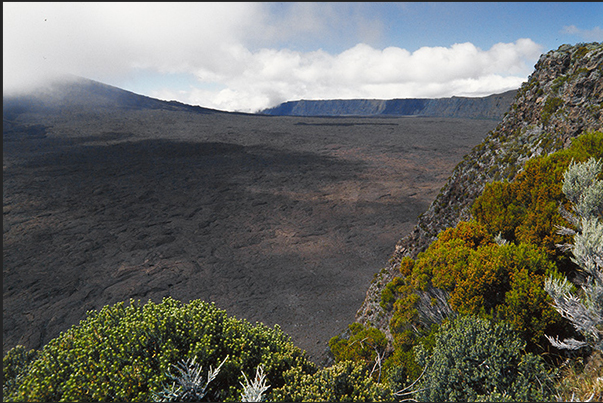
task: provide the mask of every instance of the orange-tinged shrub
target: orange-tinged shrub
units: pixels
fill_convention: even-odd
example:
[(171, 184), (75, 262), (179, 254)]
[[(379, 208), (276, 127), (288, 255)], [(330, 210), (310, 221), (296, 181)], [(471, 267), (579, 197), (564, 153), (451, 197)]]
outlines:
[(566, 255), (555, 246), (569, 241), (557, 233), (558, 226), (567, 224), (559, 212), (559, 205), (563, 204), (568, 209), (568, 202), (561, 190), (563, 175), (571, 161), (584, 161), (593, 156), (599, 158), (603, 157), (603, 132), (595, 132), (576, 137), (569, 148), (546, 156), (531, 159), (527, 161), (522, 172), (517, 175), (513, 182), (494, 182), (486, 186), (482, 194), (476, 200), (472, 208), (473, 217), (493, 236), (500, 234), (508, 242), (532, 244), (542, 247), (557, 264), (561, 271), (567, 271), (575, 268)]
[(461, 241), (465, 247), (474, 249), (480, 246), (484, 246), (494, 243), (492, 235), (488, 232), (486, 227), (476, 221), (472, 220), (473, 221), (462, 221), (458, 223), (456, 227), (446, 229), (438, 235), (438, 239), (434, 242), (433, 247), (435, 248), (439, 247), (442, 243), (446, 243), (452, 240), (457, 240)]

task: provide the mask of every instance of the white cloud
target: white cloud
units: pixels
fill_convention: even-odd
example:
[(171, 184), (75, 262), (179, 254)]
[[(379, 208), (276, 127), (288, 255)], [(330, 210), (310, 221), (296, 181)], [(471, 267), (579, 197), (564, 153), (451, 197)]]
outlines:
[[(379, 49), (366, 43), (382, 34), (380, 23), (363, 15), (361, 5), (287, 3), (281, 11), (278, 3), (4, 3), (3, 7), (3, 68), (4, 92), (40, 83), (57, 72), (66, 72), (118, 86), (122, 83), (132, 82), (135, 72), (146, 71), (156, 78), (161, 73), (191, 77), (190, 89), (156, 85), (145, 91), (146, 95), (224, 110), (255, 111), (274, 106), (283, 101), (298, 99), (318, 99), (444, 97), (455, 95), (486, 95), (518, 87), (528, 77), (543, 48), (529, 39), (520, 39), (511, 43), (499, 43), (484, 51), (469, 42), (454, 44), (448, 47), (424, 47), (411, 52), (400, 47), (391, 46)], [(329, 50), (342, 35), (349, 45), (338, 51)], [(299, 48), (305, 42), (326, 47), (310, 46), (311, 50)]]
[(337, 55), (331, 55), (322, 51), (304, 53), (287, 50), (273, 50), (265, 49), (255, 52), (240, 52), (231, 55), (233, 64), (245, 67), (234, 75), (224, 75), (219, 78), (228, 89), (213, 93), (204, 91), (191, 94), (193, 102), (218, 109), (252, 111), (273, 106), (285, 100), (302, 99), (388, 98), (445, 97), (454, 95), (481, 96), (518, 88), (532, 71), (533, 65), (541, 53), (541, 46), (528, 39), (521, 39), (513, 43), (498, 43), (488, 50), (481, 50), (470, 43), (456, 44), (450, 47), (425, 47), (412, 52), (396, 47), (390, 47), (380, 50), (364, 44), (359, 44)]
[(262, 5), (257, 3), (155, 3), (151, 2), (139, 3), (116, 2), (106, 3), (5, 3), (3, 5), (3, 75), (5, 86), (12, 88), (27, 84), (34, 84), (57, 72), (65, 72), (106, 82), (127, 78), (133, 69), (153, 69), (160, 72), (175, 73), (188, 72), (201, 66), (213, 71), (230, 68), (230, 48), (253, 37), (257, 21), (262, 21)]
[(591, 41), (595, 42), (599, 42), (603, 41), (603, 30), (598, 26), (590, 30), (579, 29), (574, 24), (569, 26), (564, 26), (561, 32), (565, 34), (575, 35), (581, 38), (586, 41), (591, 42)]

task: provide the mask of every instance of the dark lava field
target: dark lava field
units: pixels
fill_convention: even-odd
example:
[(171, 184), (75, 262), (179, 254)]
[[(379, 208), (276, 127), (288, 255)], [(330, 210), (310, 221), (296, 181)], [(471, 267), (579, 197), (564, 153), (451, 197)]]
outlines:
[(285, 117), (153, 109), (67, 108), (54, 113), (24, 112), (4, 121), (3, 157), (3, 352), (19, 344), (37, 349), (87, 316), (85, 312), (130, 299), (160, 302), (166, 295), (185, 302), (195, 298), (210, 301), (237, 318), (279, 326), (316, 362), (321, 361), (329, 339), (352, 323), (373, 277), (388, 262), (397, 241), (411, 231), (419, 215), (427, 209), (458, 162), (496, 126), (498, 121), (436, 118), (317, 118)]

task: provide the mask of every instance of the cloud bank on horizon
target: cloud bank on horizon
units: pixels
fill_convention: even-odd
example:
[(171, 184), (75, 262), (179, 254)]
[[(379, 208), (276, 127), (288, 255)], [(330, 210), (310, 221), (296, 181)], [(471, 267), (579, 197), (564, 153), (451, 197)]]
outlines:
[(528, 77), (540, 55), (565, 43), (603, 41), (603, 31), (597, 22), (603, 20), (603, 6), (598, 3), (152, 3), (21, 3), (3, 2), (3, 90), (5, 94), (38, 86), (56, 76), (67, 74), (85, 77), (151, 97), (228, 111), (255, 112), (289, 100), (308, 99), (351, 99), (434, 98), (454, 96), (483, 96), (518, 88)]

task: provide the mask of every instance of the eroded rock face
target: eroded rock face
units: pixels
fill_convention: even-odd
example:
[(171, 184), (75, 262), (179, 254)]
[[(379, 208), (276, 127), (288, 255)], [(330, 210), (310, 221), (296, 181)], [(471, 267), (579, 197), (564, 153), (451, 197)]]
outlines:
[(454, 97), (434, 99), (418, 98), (384, 100), (364, 99), (340, 100), (303, 100), (286, 102), (275, 107), (262, 111), (263, 114), (286, 116), (409, 116), (442, 117), (501, 120), (515, 96), (518, 90), (512, 90), (500, 94), (496, 94), (485, 97)]
[(512, 180), (527, 160), (537, 156), (549, 154), (569, 146), (571, 139), (586, 131), (603, 131), (603, 45), (599, 43), (573, 45), (564, 45), (541, 56), (532, 74), (519, 90), (511, 107), (499, 125), (457, 165), (449, 179), (427, 211), (419, 218), (418, 223), (411, 233), (398, 242), (388, 266), (377, 275), (367, 292), (365, 301), (357, 313), (356, 322), (374, 325), (389, 335), (389, 316), (379, 305), (382, 288), (398, 274), (397, 267), (401, 259), (406, 256), (414, 258), (435, 240), (439, 232), (470, 218), (470, 208), (473, 202), (482, 192), (486, 184), (495, 180)]

